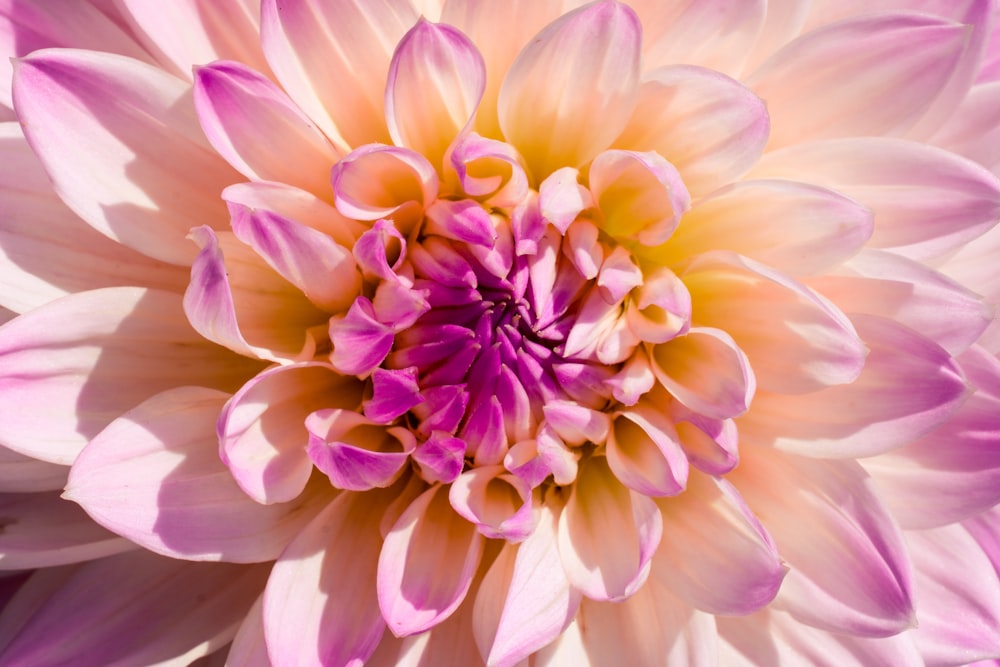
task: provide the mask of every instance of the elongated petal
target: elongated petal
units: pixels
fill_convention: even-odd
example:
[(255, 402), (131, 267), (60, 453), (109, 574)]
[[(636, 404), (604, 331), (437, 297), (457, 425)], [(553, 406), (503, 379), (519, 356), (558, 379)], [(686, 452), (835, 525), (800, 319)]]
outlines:
[(185, 238), (188, 229), (201, 224), (223, 229), (227, 216), (218, 195), (225, 186), (241, 178), (210, 149), (197, 123), (186, 83), (144, 63), (120, 56), (75, 50), (43, 50), (17, 62), (14, 83), (15, 104), (29, 142), (38, 155), (64, 203), (100, 232), (152, 258), (188, 266), (197, 251)]
[(228, 395), (214, 390), (194, 387), (183, 387), (156, 395), (110, 424), (88, 444), (73, 466), (64, 496), (80, 504), (98, 523), (152, 550), (177, 559), (258, 562), (275, 558), (294, 535), (311, 519), (322, 499), (311, 493), (291, 503), (267, 506), (256, 503), (238, 487), (217, 455), (216, 419)]
[(536, 183), (561, 166), (579, 167), (608, 147), (625, 126), (633, 108), (639, 77), (641, 30), (638, 19), (630, 8), (618, 2), (602, 1), (585, 6), (561, 17), (545, 29), (521, 52), (508, 71), (500, 91), (498, 104), (500, 125), (506, 138), (524, 156)]
[(602, 457), (591, 458), (581, 469), (568, 501), (559, 518), (558, 533), (559, 550), (567, 575), (574, 587), (591, 599), (620, 601), (634, 594), (645, 582), (650, 570), (650, 561), (662, 537), (662, 523), (659, 510), (650, 498), (625, 488), (619, 483)]
[(5, 494), (0, 494), (0, 512), (4, 525), (0, 538), (0, 570), (10, 570), (40, 568), (95, 559), (135, 548), (129, 542), (107, 531), (91, 521), (80, 508), (62, 499), (55, 493)]
[(8, 323), (0, 331), (0, 441), (15, 451), (49, 462), (69, 465), (87, 442), (119, 415), (152, 395), (169, 388), (191, 384), (233, 391), (260, 366), (205, 341), (186, 323), (178, 294), (135, 288), (107, 288), (65, 297)]
[(912, 572), (900, 531), (874, 492), (872, 482), (855, 462), (812, 460), (756, 447), (726, 479), (731, 479), (755, 514), (767, 517), (767, 526), (781, 555), (790, 567), (774, 605), (792, 613), (800, 622), (835, 632), (874, 637), (893, 635), (913, 625)]
[(751, 176), (802, 180), (833, 189), (870, 207), (875, 215), (875, 227), (868, 247), (891, 248), (916, 260), (939, 257), (961, 247), (995, 225), (1000, 209), (1000, 180), (979, 165), (932, 146), (884, 137), (870, 137), (811, 142), (768, 153), (752, 171)]
[(211, 563), (193, 563), (164, 558), (140, 549), (74, 567), (39, 571), (20, 591), (0, 618), (0, 635), (7, 636), (13, 624), (17, 633), (0, 654), (0, 659), (6, 663), (49, 667), (72, 664), (82, 667), (105, 667), (112, 664), (187, 664), (229, 643), (266, 580), (269, 567)]
[[(803, 36), (782, 49), (750, 76), (747, 84), (766, 101), (773, 124), (769, 146), (775, 148), (809, 138), (898, 134), (916, 122), (959, 65), (969, 32), (963, 25), (921, 14), (888, 13), (846, 21), (818, 29)], [(845, 86), (850, 86), (851, 95), (840, 94)]]
[(436, 486), (425, 492), (408, 506), (386, 537), (378, 562), (378, 595), (379, 605), (390, 630), (397, 636), (409, 636), (433, 627), (450, 616), (464, 599), (482, 554), (483, 538), (472, 524), (456, 514), (450, 506), (446, 487)]
[(689, 478), (687, 491), (677, 497), (657, 501), (663, 520), (664, 534), (670, 536), (670, 547), (659, 549), (654, 557), (652, 574), (669, 588), (680, 598), (709, 613), (727, 615), (751, 613), (769, 603), (777, 593), (787, 570), (770, 535), (753, 514), (734, 487), (725, 481), (693, 472)]
[(389, 70), (385, 96), (385, 111), (390, 135), (396, 145), (410, 148), (422, 154), (438, 169), (442, 169), (445, 152), (459, 134), (472, 120), (485, 88), (485, 65), (475, 45), (460, 31), (446, 24), (433, 24), (421, 19), (402, 39), (396, 49)]
[(332, 667), (361, 664), (371, 656), (385, 630), (376, 595), (376, 574), (379, 552), (383, 543), (378, 524), (394, 495), (389, 491), (376, 491), (362, 494), (342, 494), (311, 522), (281, 555), (270, 576), (264, 597), (264, 631), (271, 660), (276, 665), (322, 664)]
[(695, 255), (715, 249), (731, 250), (794, 276), (822, 274), (859, 252), (873, 232), (873, 214), (866, 207), (834, 191), (804, 183), (774, 179), (743, 181), (718, 190), (700, 201), (684, 215), (681, 225), (668, 242), (653, 252), (666, 263), (680, 262)]
[(741, 83), (712, 70), (689, 66), (671, 66), (654, 70), (646, 74), (640, 87), (637, 103), (628, 124), (614, 146), (633, 150), (655, 150), (678, 169), (688, 190), (695, 195), (702, 195), (736, 179), (750, 168), (761, 156), (770, 133), (770, 123), (765, 103)]
[(966, 396), (968, 388), (960, 368), (945, 350), (913, 331), (890, 320), (874, 316), (856, 315), (853, 320), (869, 350), (863, 371), (855, 382), (809, 394), (789, 396), (758, 392), (752, 412), (740, 423), (740, 433), (745, 440), (774, 446), (801, 454), (836, 458), (869, 456), (888, 451), (922, 436), (948, 419)]
[(250, 609), (236, 633), (226, 657), (225, 665), (239, 665), (243, 667), (271, 667), (264, 639), (264, 633), (263, 612), (262, 608), (263, 596), (261, 595)]
[(389, 142), (383, 111), (384, 82), (393, 50), (406, 31), (417, 21), (417, 15), (410, 2), (403, 0), (378, 0), (374, 2), (310, 0), (288, 3), (277, 0), (262, 0), (261, 5), (261, 44), (268, 61), (282, 86), (324, 132), (342, 147), (353, 147), (372, 142)]
[(1000, 100), (1000, 80), (974, 86), (954, 113), (930, 139), (930, 143), (973, 160), (996, 174), (1000, 163)]
[(725, 253), (700, 255), (681, 276), (691, 293), (693, 305), (692, 322), (699, 326), (715, 327), (727, 331), (749, 358), (761, 390), (792, 394), (812, 391), (828, 386), (849, 383), (856, 379), (864, 364), (866, 350), (848, 318), (831, 303), (799, 283), (753, 260)]
[(194, 99), (199, 119), (208, 139), (219, 153), (239, 172), (250, 179), (278, 181), (302, 188), (320, 196), (329, 195), (328, 172), (339, 155), (322, 134), (286, 94), (262, 74), (238, 62), (219, 61), (198, 69), (195, 75)]

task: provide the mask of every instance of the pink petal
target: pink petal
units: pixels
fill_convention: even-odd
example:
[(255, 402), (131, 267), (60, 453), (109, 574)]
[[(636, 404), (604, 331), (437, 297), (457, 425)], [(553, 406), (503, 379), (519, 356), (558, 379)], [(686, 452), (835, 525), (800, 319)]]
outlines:
[(391, 350), (394, 339), (393, 327), (379, 321), (372, 305), (365, 297), (358, 297), (345, 316), (330, 319), (330, 336), (334, 346), (331, 362), (338, 372), (348, 375), (368, 376), (385, 358)]
[(633, 108), (640, 70), (641, 26), (633, 11), (619, 2), (603, 1), (585, 6), (564, 15), (544, 29), (518, 56), (506, 74), (498, 100), (499, 119), (504, 135), (523, 155), (537, 183), (561, 166), (580, 167), (609, 146), (625, 126)]
[(777, 593), (787, 570), (770, 536), (733, 486), (724, 480), (694, 473), (689, 478), (686, 492), (674, 498), (658, 500), (666, 535), (670, 536), (670, 546), (659, 549), (654, 557), (652, 574), (682, 599), (700, 609), (713, 614), (740, 615), (752, 612), (770, 603)]
[(135, 288), (108, 288), (69, 296), (15, 319), (0, 330), (0, 441), (15, 451), (49, 462), (69, 465), (88, 441), (119, 415), (152, 395), (169, 388), (190, 384), (233, 391), (260, 366), (231, 354), (199, 336), (186, 322), (178, 294)]
[(833, 191), (808, 184), (775, 179), (769, 180), (743, 181), (721, 189), (702, 199), (684, 216), (682, 223), (669, 242), (655, 251), (662, 261), (672, 263), (715, 249), (731, 250), (794, 276), (822, 274), (836, 267), (859, 251), (873, 233), (873, 215), (866, 207)]
[(462, 187), (462, 191), (474, 198), (486, 197), (486, 202), (496, 206), (514, 206), (524, 201), (528, 194), (528, 184), (521, 157), (513, 147), (506, 143), (484, 138), (473, 132), (461, 135), (451, 149), (450, 162), (458, 177)]
[(152, 665), (157, 664), (188, 664), (228, 643), (265, 582), (269, 567), (211, 563), (192, 563), (161, 557), (141, 549), (72, 567), (40, 570), (26, 583), (0, 616), (0, 636), (13, 637), (0, 654), (3, 663), (46, 667), (71, 664), (81, 667), (105, 667), (112, 664)]
[(8, 493), (27, 493), (58, 490), (64, 487), (69, 470), (68, 466), (58, 465), (38, 460), (19, 453), (5, 447), (0, 447), (0, 491)]
[(302, 188), (319, 196), (329, 196), (328, 172), (340, 155), (288, 96), (265, 76), (239, 62), (218, 61), (197, 69), (195, 74), (194, 101), (201, 125), (208, 139), (219, 153), (237, 170), (250, 179), (278, 181)]
[(993, 81), (973, 87), (952, 115), (930, 139), (930, 143), (973, 160), (996, 174), (1000, 165), (1000, 102), (1000, 82)]
[(684, 184), (693, 195), (702, 195), (736, 179), (748, 170), (760, 157), (768, 140), (770, 125), (766, 107), (763, 101), (741, 83), (717, 72), (697, 67), (677, 65), (658, 69), (647, 73), (639, 90), (638, 100), (628, 124), (614, 145), (628, 150), (654, 151), (673, 164), (682, 176)]
[(351, 378), (345, 378), (326, 365), (315, 362), (273, 367), (259, 374), (241, 388), (226, 404), (219, 416), (217, 426), (220, 444), (220, 456), (243, 491), (257, 502), (266, 504), (290, 502), (304, 490), (314, 467), (306, 452), (309, 434), (305, 426), (306, 417), (315, 410), (337, 406), (355, 410), (360, 403), (361, 386)]
[(799, 621), (822, 629), (854, 635), (881, 637), (895, 634), (913, 626), (912, 573), (901, 533), (875, 493), (873, 483), (855, 462), (813, 460), (756, 447), (751, 455), (745, 455), (739, 466), (727, 476), (739, 490), (756, 515), (767, 517), (766, 525), (781, 555), (790, 567), (774, 605), (791, 613)]
[(273, 664), (360, 665), (369, 658), (381, 639), (385, 628), (376, 597), (376, 581), (378, 554), (383, 545), (378, 523), (394, 496), (391, 491), (378, 491), (362, 494), (350, 493), (341, 494), (292, 541), (275, 564), (264, 594), (264, 629), (268, 650)]
[(876, 225), (868, 247), (891, 248), (916, 260), (939, 257), (965, 245), (993, 226), (1000, 214), (1000, 180), (979, 165), (932, 146), (889, 138), (869, 137), (814, 142), (793, 146), (769, 153), (750, 174), (755, 177), (787, 178), (806, 181), (833, 189), (873, 209)]
[(663, 343), (681, 334), (686, 333), (690, 326), (691, 308), (691, 298), (686, 286), (673, 272), (664, 267), (659, 267), (647, 273), (639, 287), (637, 297), (628, 302), (627, 320), (630, 330), (644, 342), (655, 343)]
[(607, 463), (620, 482), (634, 491), (649, 496), (671, 496), (684, 492), (688, 474), (688, 460), (680, 446), (672, 421), (652, 404), (640, 401), (637, 406), (616, 412), (607, 439)]
[(181, 387), (154, 396), (110, 424), (89, 443), (73, 465), (64, 497), (80, 504), (98, 523), (149, 549), (174, 558), (239, 562), (258, 562), (273, 559), (312, 516), (324, 498), (313, 492), (294, 502), (267, 506), (252, 501), (236, 484), (217, 455), (216, 419), (228, 396), (222, 392), (198, 387)]
[(364, 491), (377, 487), (387, 487), (395, 482), (415, 445), (415, 438), (406, 428), (385, 426), (373, 422), (364, 416), (353, 411), (340, 409), (322, 409), (308, 416), (305, 423), (309, 433), (308, 456), (320, 471), (327, 475), (335, 488), (356, 491)]
[(410, 504), (386, 537), (378, 563), (378, 599), (382, 614), (391, 631), (397, 636), (410, 636), (436, 626), (451, 615), (464, 599), (482, 555), (483, 539), (474, 526), (452, 510), (445, 487), (439, 485), (428, 490)]
[(99, 527), (78, 507), (61, 499), (57, 493), (38, 493), (22, 494), (2, 493), (0, 497), (0, 514), (3, 518), (3, 530), (0, 534), (0, 570), (32, 569), (91, 560), (133, 549), (133, 544)]
[(390, 135), (396, 145), (410, 148), (427, 157), (436, 168), (441, 169), (446, 150), (472, 120), (486, 85), (485, 64), (474, 44), (460, 31), (449, 25), (431, 23), (422, 18), (402, 39), (397, 46), (389, 68), (385, 97), (385, 111)]
[(560, 555), (570, 583), (591, 599), (619, 601), (628, 598), (641, 588), (649, 574), (650, 562), (662, 536), (661, 514), (650, 498), (625, 488), (619, 483), (602, 456), (591, 459), (582, 467), (558, 522), (558, 541)]
[(171, 263), (189, 265), (196, 249), (184, 238), (191, 227), (201, 225), (223, 228), (227, 217), (218, 195), (226, 185), (240, 179), (211, 149), (202, 135), (184, 82), (146, 64), (123, 57), (90, 51), (46, 50), (17, 62), (14, 85), (15, 104), (29, 142), (40, 158), (60, 197), (70, 208), (100, 232), (148, 256)]
[(688, 266), (682, 277), (692, 296), (694, 325), (721, 328), (729, 333), (749, 359), (761, 390), (794, 394), (813, 391), (828, 386), (849, 383), (856, 379), (864, 366), (866, 350), (847, 317), (831, 303), (799, 283), (755, 261), (729, 253), (720, 252), (701, 255)]
[(268, 657), (264, 639), (264, 629), (262, 603), (264, 595), (261, 595), (250, 609), (236, 633), (226, 657), (226, 664), (244, 667), (271, 667), (271, 663)]
[(922, 436), (948, 419), (966, 397), (967, 387), (960, 369), (945, 350), (913, 331), (888, 319), (857, 314), (853, 320), (869, 351), (862, 374), (853, 383), (803, 395), (777, 395), (759, 391), (753, 409), (740, 424), (740, 431), (745, 441), (771, 445), (805, 455), (838, 458), (851, 458), (869, 456), (891, 450)]
[[(843, 136), (886, 135), (899, 134), (917, 121), (959, 66), (969, 32), (960, 24), (921, 14), (899, 12), (857, 18), (823, 27), (808, 33), (779, 51), (750, 76), (747, 84), (766, 101), (773, 122), (769, 146), (775, 148), (804, 140)], [(841, 93), (849, 85), (850, 95)]]
[(603, 443), (607, 437), (611, 423), (607, 413), (589, 408), (572, 401), (560, 400), (547, 401), (542, 407), (546, 422), (567, 444), (579, 446), (586, 442)]
[(593, 205), (592, 197), (588, 189), (579, 184), (579, 171), (572, 167), (562, 167), (555, 170), (544, 179), (539, 186), (539, 196), (538, 203), (542, 216), (564, 234), (580, 213)]
[(261, 44), (268, 61), (282, 86), (323, 131), (341, 147), (353, 147), (372, 142), (388, 142), (383, 109), (384, 82), (393, 50), (404, 34), (417, 21), (417, 15), (410, 3), (404, 0), (378, 0), (374, 2), (306, 0), (289, 4), (275, 0), (261, 0)]
[(488, 538), (518, 542), (531, 535), (535, 527), (536, 519), (533, 513), (531, 487), (518, 477), (507, 474), (502, 466), (487, 466), (472, 469), (461, 474), (452, 484), (449, 491), (449, 500), (455, 512), (477, 526), (478, 531)]

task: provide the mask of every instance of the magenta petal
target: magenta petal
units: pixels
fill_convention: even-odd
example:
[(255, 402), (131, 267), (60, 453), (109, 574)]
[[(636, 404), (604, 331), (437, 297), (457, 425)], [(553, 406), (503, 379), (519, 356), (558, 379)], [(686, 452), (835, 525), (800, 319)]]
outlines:
[(468, 243), (492, 248), (498, 236), (488, 211), (473, 200), (464, 199), (459, 201), (439, 200), (427, 210), (427, 225), (424, 232)]
[(373, 422), (355, 412), (338, 409), (316, 411), (306, 419), (306, 426), (309, 432), (308, 455), (318, 469), (327, 475), (334, 487), (354, 491), (364, 491), (372, 488), (389, 486), (397, 479), (415, 444), (414, 436), (404, 428), (387, 427)]
[(375, 422), (388, 424), (425, 400), (420, 394), (416, 376), (418, 370), (414, 367), (401, 370), (376, 369), (372, 375), (373, 397), (364, 403), (364, 415)]
[(433, 431), (425, 442), (417, 446), (412, 455), (413, 460), (417, 463), (420, 468), (422, 477), (431, 483), (438, 482), (448, 484), (454, 481), (462, 471), (465, 463), (466, 443), (462, 440), (449, 435), (443, 431)]
[(366, 297), (358, 297), (344, 317), (330, 319), (330, 334), (334, 347), (331, 359), (333, 365), (341, 373), (350, 375), (367, 376), (385, 359), (393, 345), (394, 335), (392, 328), (378, 321), (371, 303)]

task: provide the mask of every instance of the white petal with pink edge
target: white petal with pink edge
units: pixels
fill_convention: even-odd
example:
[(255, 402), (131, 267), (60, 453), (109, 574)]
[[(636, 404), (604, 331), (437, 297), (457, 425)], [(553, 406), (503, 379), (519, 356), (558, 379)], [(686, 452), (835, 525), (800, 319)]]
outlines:
[(113, 664), (151, 665), (187, 664), (228, 644), (265, 582), (269, 567), (211, 563), (194, 563), (165, 558), (140, 549), (76, 566), (39, 570), (29, 579), (0, 616), (0, 637), (11, 639), (0, 653), (0, 658), (4, 663), (44, 667), (71, 664), (81, 667), (106, 667)]
[(274, 559), (331, 494), (318, 489), (290, 503), (265, 506), (255, 502), (238, 487), (219, 458), (214, 425), (228, 395), (214, 390), (196, 387), (181, 387), (154, 396), (110, 424), (89, 443), (73, 465), (64, 497), (80, 504), (95, 521), (149, 549), (173, 558), (238, 562), (259, 562)]
[(160, 391), (183, 385), (199, 385), (232, 391), (260, 368), (259, 364), (235, 355), (203, 339), (187, 324), (177, 293), (124, 287), (102, 289), (67, 296), (6, 324), (0, 331), (0, 439), (10, 449), (42, 460), (69, 466), (88, 440), (125, 411)]
[(116, 55), (66, 49), (39, 51), (15, 64), (14, 102), (31, 148), (37, 153), (63, 201), (98, 231), (148, 256), (171, 263), (189, 265), (197, 250), (184, 238), (191, 227), (201, 225), (224, 228), (228, 219), (218, 193), (227, 185), (242, 179), (209, 146), (199, 127), (186, 83), (144, 63)]
[(533, 533), (536, 521), (533, 511), (532, 490), (529, 484), (517, 476), (507, 474), (503, 466), (484, 466), (462, 473), (452, 484), (449, 491), (449, 500), (454, 510), (460, 515), (477, 526), (480, 533), (491, 539), (502, 539), (512, 543), (520, 542)]

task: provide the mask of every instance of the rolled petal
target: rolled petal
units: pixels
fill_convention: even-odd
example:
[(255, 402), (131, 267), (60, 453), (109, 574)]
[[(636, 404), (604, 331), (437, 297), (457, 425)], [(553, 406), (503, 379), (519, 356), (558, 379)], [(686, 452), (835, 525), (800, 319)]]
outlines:
[(564, 15), (544, 29), (518, 56), (504, 78), (498, 99), (499, 121), (505, 137), (525, 158), (535, 182), (539, 182), (561, 166), (580, 167), (609, 146), (626, 125), (634, 104), (640, 71), (641, 28), (638, 18), (630, 8), (618, 2), (602, 1), (587, 5)]
[(945, 350), (913, 331), (890, 320), (874, 316), (856, 315), (853, 320), (869, 351), (862, 374), (852, 383), (805, 395), (779, 395), (759, 391), (752, 410), (740, 423), (740, 433), (744, 440), (770, 445), (804, 455), (838, 458), (870, 456), (891, 450), (922, 436), (948, 419), (966, 397), (968, 389), (961, 370)]
[(261, 44), (268, 62), (282, 86), (329, 138), (338, 142), (341, 147), (353, 147), (372, 142), (388, 143), (389, 137), (385, 124), (383, 107), (385, 75), (388, 70), (393, 50), (405, 33), (419, 18), (411, 3), (404, 0), (380, 0), (373, 2), (308, 0), (290, 4), (274, 0), (262, 0), (261, 5)]
[(673, 264), (714, 249), (731, 250), (793, 276), (824, 274), (857, 253), (871, 236), (874, 222), (871, 211), (859, 203), (831, 190), (804, 183), (774, 179), (743, 181), (721, 189), (701, 200), (684, 216), (682, 223), (669, 242), (653, 251), (661, 261)]
[(387, 535), (379, 558), (377, 582), (379, 606), (390, 630), (397, 636), (409, 636), (436, 626), (453, 613), (465, 597), (482, 556), (483, 538), (474, 526), (452, 510), (445, 486), (435, 486), (425, 492), (410, 504)]
[[(770, 124), (765, 103), (740, 82), (712, 70), (689, 66), (671, 66), (653, 70), (645, 75), (632, 116), (614, 146), (629, 150), (654, 151), (675, 166), (689, 192), (696, 196), (705, 194), (740, 177), (760, 158), (769, 137)], [(692, 8), (703, 3), (688, 3)]]
[(736, 416), (746, 411), (756, 390), (756, 380), (747, 358), (728, 334), (721, 330), (697, 327), (669, 341), (651, 348), (650, 359), (653, 372), (658, 381), (679, 401), (693, 411), (714, 418), (724, 419)]
[(251, 179), (278, 181), (302, 188), (319, 196), (329, 195), (328, 171), (340, 156), (323, 135), (286, 94), (265, 76), (239, 62), (218, 61), (197, 69), (195, 75), (194, 102), (202, 128), (215, 149), (240, 173)]
[(627, 313), (628, 326), (642, 341), (652, 343), (663, 343), (687, 331), (690, 327), (691, 307), (691, 298), (686, 286), (675, 274), (665, 267), (658, 267), (645, 276), (639, 288), (637, 297), (629, 301)]
[(902, 631), (914, 625), (912, 572), (901, 533), (874, 490), (872, 482), (856, 462), (814, 460), (756, 447), (727, 478), (737, 487), (755, 514), (767, 517), (767, 527), (781, 555), (790, 567), (774, 604), (803, 623), (834, 632), (882, 638)]
[(28, 141), (41, 160), (60, 197), (76, 213), (103, 234), (150, 257), (174, 264), (190, 265), (197, 251), (184, 237), (192, 226), (206, 225), (219, 229), (226, 227), (226, 213), (217, 193), (240, 177), (211, 150), (198, 124), (185, 82), (141, 62), (120, 56), (77, 50), (43, 50), (17, 62), (14, 83), (15, 104)]
[(378, 487), (387, 487), (395, 482), (415, 445), (414, 436), (404, 428), (394, 428), (375, 423), (358, 413), (341, 409), (322, 409), (310, 415), (305, 422), (309, 435), (307, 453), (317, 468), (328, 476), (334, 487), (354, 491), (363, 491)]
[(212, 563), (193, 563), (161, 557), (141, 549), (71, 567), (37, 571), (0, 615), (0, 635), (13, 638), (0, 653), (0, 659), (6, 663), (53, 667), (64, 663), (84, 667), (105, 667), (112, 664), (187, 664), (228, 644), (265, 582), (270, 567)]
[(720, 252), (703, 255), (693, 261), (681, 276), (691, 293), (693, 305), (692, 322), (699, 326), (715, 327), (727, 331), (750, 360), (761, 390), (792, 394), (814, 391), (827, 386), (849, 383), (856, 379), (864, 366), (866, 350), (848, 318), (830, 302), (799, 283), (761, 264), (740, 256)]
[(110, 424), (88, 444), (72, 467), (64, 496), (81, 505), (96, 522), (151, 550), (177, 559), (258, 562), (274, 559), (317, 510), (324, 499), (317, 493), (308, 493), (293, 502), (267, 506), (256, 503), (239, 488), (218, 456), (215, 421), (228, 395), (213, 390), (195, 387), (183, 387), (157, 394)]
[(771, 537), (733, 486), (724, 480), (693, 472), (689, 477), (687, 491), (676, 497), (657, 501), (662, 516), (665, 534), (670, 536), (670, 547), (658, 549), (653, 561), (652, 576), (671, 589), (678, 597), (711, 614), (740, 615), (755, 611), (771, 602), (777, 594), (787, 570)]
[[(748, 78), (748, 85), (766, 101), (773, 124), (769, 146), (775, 148), (811, 138), (900, 134), (917, 121), (958, 68), (970, 31), (963, 25), (923, 14), (901, 12), (862, 17), (823, 27), (804, 35), (779, 51)], [(842, 94), (845, 85), (849, 85), (851, 94)]]
[(0, 497), (0, 514), (3, 518), (3, 531), (0, 535), (0, 570), (34, 569), (91, 560), (133, 549), (134, 545), (97, 525), (77, 506), (60, 498), (57, 493), (35, 493), (25, 494), (3, 493)]
[(453, 147), (450, 159), (451, 166), (457, 173), (463, 192), (474, 198), (484, 197), (488, 203), (498, 206), (516, 205), (525, 200), (528, 194), (528, 183), (522, 160), (513, 147), (506, 143), (482, 137), (475, 133), (468, 133), (461, 136)]
[(681, 447), (672, 421), (653, 406), (640, 401), (636, 406), (616, 413), (607, 437), (607, 463), (619, 481), (634, 491), (647, 496), (670, 496), (680, 494), (685, 488), (689, 469), (688, 460)]
[(662, 537), (662, 523), (659, 511), (652, 499), (623, 487), (617, 480), (603, 457), (590, 458), (581, 469), (566, 505), (558, 520), (558, 540), (560, 556), (570, 582), (586, 596), (596, 600), (621, 601), (633, 595), (646, 582), (650, 569), (650, 563)]
[(461, 474), (450, 487), (449, 498), (451, 505), (456, 512), (477, 526), (478, 530), (487, 538), (518, 542), (530, 535), (534, 529), (536, 520), (533, 514), (531, 487), (520, 478), (506, 473), (502, 466), (486, 466), (473, 469)]
[(268, 504), (292, 501), (304, 490), (312, 472), (312, 463), (306, 452), (309, 436), (305, 423), (306, 417), (315, 410), (337, 406), (355, 410), (361, 402), (361, 385), (351, 378), (345, 378), (326, 365), (312, 361), (299, 364), (273, 367), (256, 376), (239, 390), (226, 404), (219, 417), (217, 426), (220, 444), (220, 456), (243, 491), (257, 502)]
[(288, 546), (274, 566), (264, 594), (264, 633), (272, 663), (276, 665), (309, 664), (336, 666), (358, 665), (367, 661), (380, 641), (385, 629), (376, 594), (377, 556), (383, 544), (378, 524), (394, 496), (390, 491), (380, 490), (367, 493), (346, 493), (336, 497)]
[(37, 459), (69, 466), (86, 443), (115, 418), (157, 392), (183, 385), (198, 385), (233, 391), (259, 368), (259, 364), (236, 356), (202, 338), (186, 322), (178, 294), (138, 288), (108, 288), (69, 296), (15, 319), (0, 330), (0, 441), (13, 450)]
[(875, 215), (875, 228), (868, 247), (889, 248), (917, 260), (940, 257), (965, 245), (995, 225), (1000, 212), (1000, 180), (984, 168), (970, 161), (932, 146), (885, 137), (867, 137), (811, 142), (768, 153), (751, 173), (752, 177), (802, 180), (833, 189), (870, 207)]
[(385, 95), (385, 111), (390, 135), (396, 145), (410, 148), (427, 157), (437, 169), (443, 169), (443, 159), (448, 148), (472, 120), (486, 85), (485, 64), (474, 44), (456, 28), (445, 24), (433, 24), (422, 18), (399, 42), (390, 64)]

